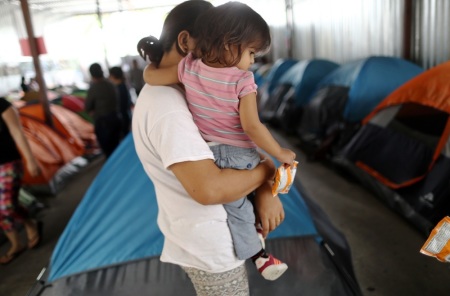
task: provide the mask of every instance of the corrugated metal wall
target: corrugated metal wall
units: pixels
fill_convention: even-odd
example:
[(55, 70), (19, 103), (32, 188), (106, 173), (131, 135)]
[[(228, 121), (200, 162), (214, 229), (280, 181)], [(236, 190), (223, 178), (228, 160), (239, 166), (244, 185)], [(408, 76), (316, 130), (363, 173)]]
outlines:
[[(395, 0), (285, 0), (285, 7), (288, 16), (284, 21), (284, 28), (280, 28), (279, 20), (273, 32), (274, 40), (284, 40), (285, 44), (289, 44), (287, 39), (291, 39), (292, 49), (292, 58), (301, 59), (322, 58), (341, 63), (374, 55), (404, 57), (404, 38), (405, 4), (409, 1)], [(411, 60), (426, 69), (450, 59), (450, 0), (411, 0), (412, 7), (411, 28), (406, 27), (406, 32), (410, 31), (410, 43), (405, 45)], [(273, 59), (286, 57), (288, 49), (273, 52)], [(263, 15), (272, 26), (273, 19), (270, 15)], [(271, 5), (272, 11), (278, 11), (280, 7)], [(292, 28), (292, 34), (288, 36), (289, 28)]]
[(413, 60), (423, 67), (428, 68), (444, 62), (450, 59), (450, 1), (446, 0), (414, 0), (414, 19), (412, 44), (412, 48), (411, 52)]
[[(275, 59), (289, 56), (288, 55), (288, 50), (286, 30), (286, 15), (285, 0), (249, 0), (240, 2), (244, 2), (251, 7), (262, 16), (271, 27), (272, 39), (272, 43), (270, 55)], [(218, 2), (221, 4), (227, 2), (229, 2), (225, 0)], [(211, 1), (215, 5), (219, 4), (217, 2)]]
[(402, 52), (403, 20), (403, 1), (393, 0), (342, 0), (338, 1), (320, 0), (298, 0), (293, 3), (294, 34), (293, 39), (293, 51), (294, 57), (299, 59), (312, 58), (326, 58), (340, 63), (372, 55), (400, 56)]

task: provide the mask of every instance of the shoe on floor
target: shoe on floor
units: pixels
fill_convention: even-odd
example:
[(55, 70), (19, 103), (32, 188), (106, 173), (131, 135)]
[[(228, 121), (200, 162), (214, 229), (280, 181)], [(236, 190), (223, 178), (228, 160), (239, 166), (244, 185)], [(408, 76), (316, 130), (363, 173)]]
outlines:
[(270, 280), (273, 281), (279, 278), (288, 268), (287, 264), (286, 264), (275, 258), (270, 254), (268, 254), (267, 257), (262, 257), (262, 256), (255, 260), (255, 264), (261, 274), (266, 280)]
[(4, 265), (8, 264), (18, 257), (19, 255), (25, 251), (25, 248), (23, 248), (15, 252), (11, 253), (7, 253), (1, 257), (0, 258), (0, 264)]

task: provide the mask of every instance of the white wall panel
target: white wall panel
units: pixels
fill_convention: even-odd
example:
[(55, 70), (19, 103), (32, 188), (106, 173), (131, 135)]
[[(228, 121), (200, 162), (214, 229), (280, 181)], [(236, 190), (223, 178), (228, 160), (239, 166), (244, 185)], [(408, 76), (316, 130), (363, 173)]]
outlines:
[(413, 59), (426, 69), (444, 62), (450, 59), (450, 1), (446, 0), (418, 0), (414, 2), (414, 35), (412, 47)]
[(274, 60), (288, 56), (288, 48), (287, 41), (288, 41), (286, 17), (286, 5), (284, 0), (267, 0), (263, 1), (259, 0), (252, 0), (250, 1), (242, 1), (251, 7), (263, 17), (271, 28), (272, 44), (270, 52), (270, 57)]
[(340, 63), (372, 55), (400, 56), (402, 52), (403, 12), (403, 1), (393, 0), (342, 0), (338, 1), (318, 0), (295, 0), (293, 4), (294, 24), (293, 47), (294, 57), (299, 59), (312, 58), (325, 58)]

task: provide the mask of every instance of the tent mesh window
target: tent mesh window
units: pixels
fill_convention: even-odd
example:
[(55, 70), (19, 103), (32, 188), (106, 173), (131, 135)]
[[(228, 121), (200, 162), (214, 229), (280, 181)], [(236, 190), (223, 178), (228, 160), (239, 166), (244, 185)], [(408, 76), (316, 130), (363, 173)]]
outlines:
[(416, 104), (404, 104), (399, 111), (394, 119), (389, 123), (388, 128), (421, 142), (434, 151), (436, 148), (444, 130), (448, 119), (448, 113), (438, 110), (434, 108)]
[(363, 128), (365, 132), (359, 134), (362, 135), (357, 144), (349, 153), (349, 159), (365, 167), (374, 176), (381, 177), (386, 185), (392, 188), (400, 188), (405, 186), (409, 186), (411, 182), (427, 173), (433, 160), (434, 155), (445, 128), (449, 114), (430, 107), (411, 103), (398, 106), (398, 110), (393, 118), (387, 121), (385, 127), (379, 125), (375, 122), (367, 124)]

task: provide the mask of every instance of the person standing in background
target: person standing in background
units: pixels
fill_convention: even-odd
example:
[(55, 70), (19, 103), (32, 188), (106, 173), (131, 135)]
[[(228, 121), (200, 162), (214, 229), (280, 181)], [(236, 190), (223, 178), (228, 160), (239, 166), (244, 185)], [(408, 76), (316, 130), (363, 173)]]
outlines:
[(122, 132), (121, 128), (122, 124), (119, 111), (119, 95), (116, 86), (111, 82), (105, 78), (102, 68), (98, 63), (94, 63), (88, 68), (92, 78), (90, 86), (88, 90), (85, 102), (85, 111), (93, 117), (95, 131), (100, 147), (107, 158), (111, 155), (120, 142)]
[(25, 81), (25, 77), (23, 75), (21, 78), (21, 82), (20, 86), (22, 90), (24, 93), (28, 92), (29, 88)]
[(26, 233), (28, 241), (28, 248), (31, 249), (38, 247), (42, 237), (42, 222), (35, 221), (30, 218), (26, 209), (19, 204), (19, 193), (22, 183), (22, 178), (24, 170), (24, 164), (22, 160), (22, 156), (24, 157), (26, 168), (32, 177), (38, 176), (41, 172), (36, 160), (35, 160), (28, 142), (24, 134), (18, 113), (12, 104), (4, 98), (0, 96), (0, 194), (0, 225), (11, 245), (7, 253), (0, 257), (0, 264), (7, 264), (12, 261), (26, 249), (20, 239), (19, 234), (15, 227), (18, 222), (23, 223)]
[(119, 109), (122, 119), (122, 138), (126, 136), (130, 130), (131, 124), (131, 111), (132, 103), (130, 94), (128, 86), (126, 84), (125, 77), (123, 71), (120, 67), (116, 66), (109, 69), (109, 78), (117, 87), (119, 94), (119, 98), (120, 102), (119, 105)]
[(143, 79), (143, 69), (140, 68), (137, 60), (133, 58), (132, 62), (132, 66), (129, 73), (129, 77), (131, 86), (133, 87), (135, 91), (137, 96), (139, 96), (139, 94), (145, 83)]

